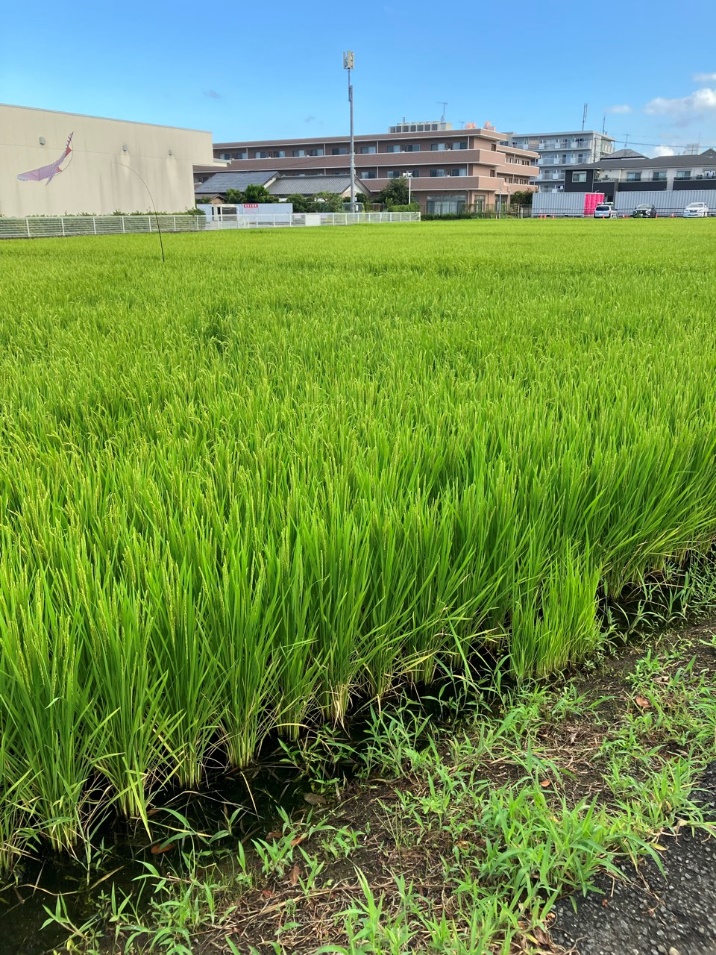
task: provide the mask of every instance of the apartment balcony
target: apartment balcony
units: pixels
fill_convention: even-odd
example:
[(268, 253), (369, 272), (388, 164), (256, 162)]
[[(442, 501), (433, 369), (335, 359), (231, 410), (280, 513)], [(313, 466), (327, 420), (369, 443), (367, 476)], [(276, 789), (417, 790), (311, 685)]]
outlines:
[[(435, 151), (423, 150), (414, 152), (361, 154), (356, 152), (355, 165), (357, 170), (365, 168), (393, 168), (403, 170), (427, 167), (474, 165), (482, 166), (487, 173), (491, 169), (509, 167), (509, 174), (515, 174), (515, 170), (525, 170), (520, 175), (533, 175), (533, 166), (524, 166), (519, 163), (506, 163), (504, 153), (487, 149), (476, 149)], [(350, 158), (347, 154), (310, 157), (291, 157), (233, 160), (228, 168), (238, 171), (271, 170), (282, 172), (294, 172), (330, 169), (349, 169)]]
[[(411, 179), (411, 193), (432, 193), (478, 191), (496, 193), (504, 193), (525, 187), (512, 185), (506, 186), (501, 179), (489, 176), (450, 176), (440, 177), (423, 176)], [(394, 180), (385, 178), (362, 180), (363, 185), (373, 193), (378, 193)]]
[(496, 165), (496, 172), (498, 176), (516, 176), (528, 178), (534, 178), (539, 176), (541, 169), (536, 165), (523, 165), (519, 163), (509, 163), (503, 162)]

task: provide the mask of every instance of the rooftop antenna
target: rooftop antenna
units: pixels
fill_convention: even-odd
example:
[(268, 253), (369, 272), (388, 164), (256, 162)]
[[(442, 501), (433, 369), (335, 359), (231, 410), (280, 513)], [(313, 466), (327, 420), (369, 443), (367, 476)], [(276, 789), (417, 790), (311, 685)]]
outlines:
[(446, 101), (437, 101), (438, 105), (442, 105), (443, 109), (440, 121), (441, 123), (445, 123), (445, 113), (448, 102)]
[(588, 109), (588, 103), (585, 103), (583, 109), (582, 125), (581, 128), (584, 132), (587, 117)]

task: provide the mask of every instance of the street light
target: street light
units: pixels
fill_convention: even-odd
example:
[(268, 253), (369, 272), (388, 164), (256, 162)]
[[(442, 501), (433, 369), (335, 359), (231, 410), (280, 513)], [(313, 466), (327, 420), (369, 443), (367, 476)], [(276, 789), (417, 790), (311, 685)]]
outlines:
[(343, 67), (348, 73), (348, 96), (350, 108), (350, 193), (351, 213), (355, 212), (355, 167), (354, 134), (353, 99), (353, 89), (351, 81), (351, 72), (354, 67), (354, 54), (351, 50), (343, 53)]
[(402, 175), (404, 179), (407, 179), (408, 183), (408, 205), (412, 204), (411, 203), (411, 185), (413, 173), (409, 171), (405, 171)]

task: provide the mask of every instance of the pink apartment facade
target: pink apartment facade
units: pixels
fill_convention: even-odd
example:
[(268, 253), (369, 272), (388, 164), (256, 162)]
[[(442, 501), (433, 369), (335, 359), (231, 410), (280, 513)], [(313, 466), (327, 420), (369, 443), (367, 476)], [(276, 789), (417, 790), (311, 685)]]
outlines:
[[(402, 131), (412, 124), (402, 124), (399, 132), (355, 136), (355, 159), (356, 175), (364, 186), (375, 196), (393, 179), (409, 175), (413, 201), (418, 202), (423, 213), (446, 213), (464, 210), (486, 211), (507, 203), (512, 192), (534, 190), (529, 181), (539, 175), (536, 152), (503, 144), (507, 135), (490, 128), (451, 129), (448, 124), (413, 124), (415, 131)], [(348, 175), (350, 166), (349, 141), (346, 136), (283, 140), (263, 140), (218, 143), (214, 145), (214, 158), (229, 163), (225, 168), (245, 172), (267, 170), (294, 176), (329, 175)], [(417, 131), (418, 126), (442, 126), (442, 128)]]

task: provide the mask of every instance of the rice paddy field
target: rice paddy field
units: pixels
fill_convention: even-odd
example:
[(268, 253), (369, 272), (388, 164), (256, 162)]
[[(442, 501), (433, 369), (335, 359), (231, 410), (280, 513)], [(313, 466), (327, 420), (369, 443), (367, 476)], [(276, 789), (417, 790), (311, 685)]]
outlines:
[(152, 803), (167, 786), (196, 787), (211, 760), (245, 768), (269, 736), (297, 737), (308, 722), (346, 720), (357, 699), (380, 698), (399, 682), (429, 683), (439, 667), (461, 674), (475, 650), (507, 655), (515, 679), (545, 675), (594, 655), (604, 638), (598, 601), (690, 554), (707, 554), (716, 535), (716, 269), (716, 221), (448, 222), (323, 230), (167, 236), (164, 265), (154, 236), (1, 243), (0, 259), (0, 868), (39, 844), (66, 851), (83, 840), (92, 820), (110, 810), (146, 821)]

